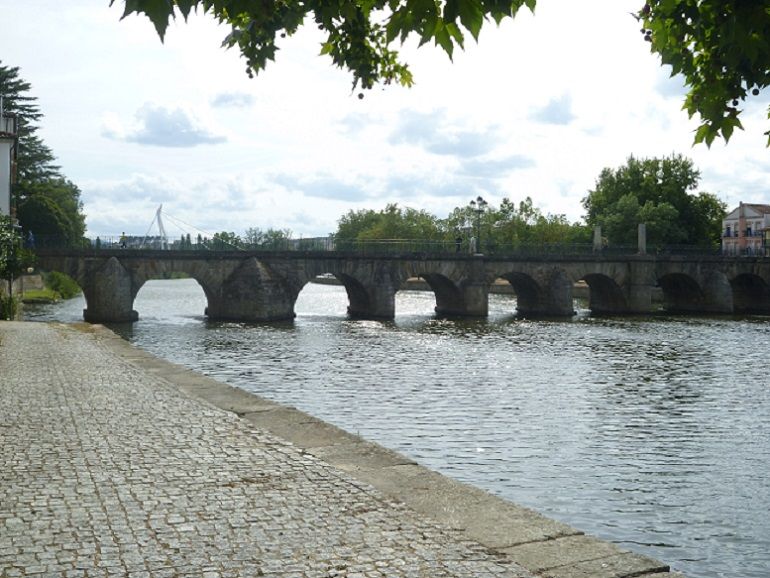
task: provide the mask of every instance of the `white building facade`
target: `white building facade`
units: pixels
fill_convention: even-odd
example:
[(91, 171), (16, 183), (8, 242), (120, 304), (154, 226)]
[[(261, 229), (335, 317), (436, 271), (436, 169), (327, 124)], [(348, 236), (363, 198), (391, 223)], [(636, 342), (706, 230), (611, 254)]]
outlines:
[(728, 255), (770, 255), (770, 205), (741, 203), (738, 207), (731, 212), (722, 220), (722, 253)]

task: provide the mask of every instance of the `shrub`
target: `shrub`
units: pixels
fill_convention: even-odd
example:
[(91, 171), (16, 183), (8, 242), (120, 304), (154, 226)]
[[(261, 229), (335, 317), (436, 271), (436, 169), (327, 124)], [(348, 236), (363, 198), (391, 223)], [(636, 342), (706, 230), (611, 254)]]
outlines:
[(77, 295), (81, 292), (81, 289), (73, 279), (64, 273), (53, 271), (45, 275), (45, 283), (47, 287), (56, 292), (64, 299), (69, 299)]
[(16, 296), (10, 297), (0, 295), (0, 320), (12, 320), (16, 318), (18, 311), (19, 300)]

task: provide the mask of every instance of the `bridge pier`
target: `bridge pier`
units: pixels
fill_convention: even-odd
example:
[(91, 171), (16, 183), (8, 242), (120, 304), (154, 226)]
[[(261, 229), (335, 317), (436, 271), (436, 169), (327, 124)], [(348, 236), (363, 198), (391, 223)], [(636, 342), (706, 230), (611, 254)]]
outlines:
[(447, 275), (422, 273), (422, 276), (434, 292), (436, 299), (435, 311), (437, 315), (447, 317), (486, 317), (488, 313), (488, 299), (490, 284), (485, 271), (483, 261), (476, 259), (471, 262), (467, 277), (458, 283)]
[(734, 312), (734, 299), (732, 286), (726, 276), (720, 272), (714, 271), (707, 276), (703, 285), (704, 294), (703, 307), (703, 311), (707, 313), (715, 313), (730, 314)]
[(652, 260), (643, 260), (645, 261), (631, 262), (629, 265), (629, 278), (625, 293), (626, 301), (626, 310), (618, 313), (641, 314), (647, 314), (653, 312), (652, 296), (653, 289), (656, 285), (654, 271), (654, 266)]
[(663, 291), (665, 311), (675, 313), (707, 313), (728, 314), (734, 311), (732, 287), (724, 274), (715, 271), (706, 275), (703, 279), (691, 277), (680, 273), (664, 275), (658, 280)]
[(562, 271), (537, 269), (526, 273), (509, 273), (502, 275), (513, 287), (517, 300), (516, 308), (518, 317), (568, 317), (575, 314), (572, 292), (572, 282)]
[(485, 282), (482, 283), (474, 282), (462, 287), (462, 293), (465, 306), (464, 311), (458, 314), (465, 316), (474, 317), (486, 317), (488, 314), (488, 305), (489, 285)]
[(523, 293), (521, 298), (517, 297), (517, 312), (519, 316), (542, 317), (569, 317), (575, 314), (572, 292), (572, 283), (562, 272), (554, 271), (544, 275), (535, 292)]
[(131, 275), (115, 257), (111, 257), (101, 267), (86, 273), (80, 278), (81, 287), (85, 297), (87, 307), (83, 312), (84, 320), (90, 323), (121, 322), (131, 322), (138, 319), (138, 313), (132, 308), (135, 295)]
[(286, 320), (295, 318), (294, 306), (298, 293), (296, 289), (292, 290), (282, 277), (276, 275), (266, 266), (255, 258), (248, 258), (216, 289), (207, 293), (208, 303), (206, 314), (210, 320), (257, 322)]
[(349, 282), (344, 284), (348, 295), (349, 303), (347, 311), (349, 316), (358, 319), (393, 319), (395, 315), (395, 297), (396, 289), (390, 278), (376, 283)]

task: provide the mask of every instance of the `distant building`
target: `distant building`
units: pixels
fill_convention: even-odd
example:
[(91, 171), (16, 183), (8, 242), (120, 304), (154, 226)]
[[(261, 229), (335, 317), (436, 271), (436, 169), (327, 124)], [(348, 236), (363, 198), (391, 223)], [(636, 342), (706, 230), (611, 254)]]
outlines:
[(11, 215), (11, 185), (15, 176), (16, 142), (17, 144), (17, 127), (15, 115), (5, 114), (3, 110), (2, 97), (0, 97), (0, 215)]
[(728, 214), (722, 221), (722, 253), (728, 255), (763, 255), (770, 254), (770, 205), (741, 203), (738, 207)]

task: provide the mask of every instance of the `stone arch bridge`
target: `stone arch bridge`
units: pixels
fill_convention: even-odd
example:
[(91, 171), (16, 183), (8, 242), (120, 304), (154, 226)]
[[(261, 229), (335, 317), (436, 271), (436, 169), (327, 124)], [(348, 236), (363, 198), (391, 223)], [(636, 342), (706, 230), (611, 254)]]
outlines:
[(197, 280), (209, 301), (206, 313), (210, 319), (262, 322), (294, 318), (294, 304), (304, 285), (322, 273), (334, 275), (346, 289), (349, 300), (348, 314), (358, 318), (387, 319), (395, 316), (395, 294), (409, 278), (421, 277), (434, 291), (438, 316), (487, 316), (489, 287), (498, 279), (508, 280), (517, 295), (517, 313), (522, 316), (573, 316), (573, 283), (584, 280), (590, 288), (589, 308), (596, 314), (644, 314), (654, 311), (651, 295), (658, 287), (663, 293), (663, 309), (673, 313), (751, 313), (770, 314), (770, 259), (755, 257), (629, 255), (613, 256), (600, 253), (570, 256), (494, 256), (455, 254), (424, 254), (414, 253), (367, 255), (330, 251), (305, 252), (301, 251), (264, 252), (234, 251), (77, 250), (39, 249), (37, 259), (39, 268), (64, 272), (77, 281), (86, 297), (85, 321), (93, 322), (126, 322), (139, 318), (133, 307), (134, 299), (145, 282), (172, 273), (184, 273)]

